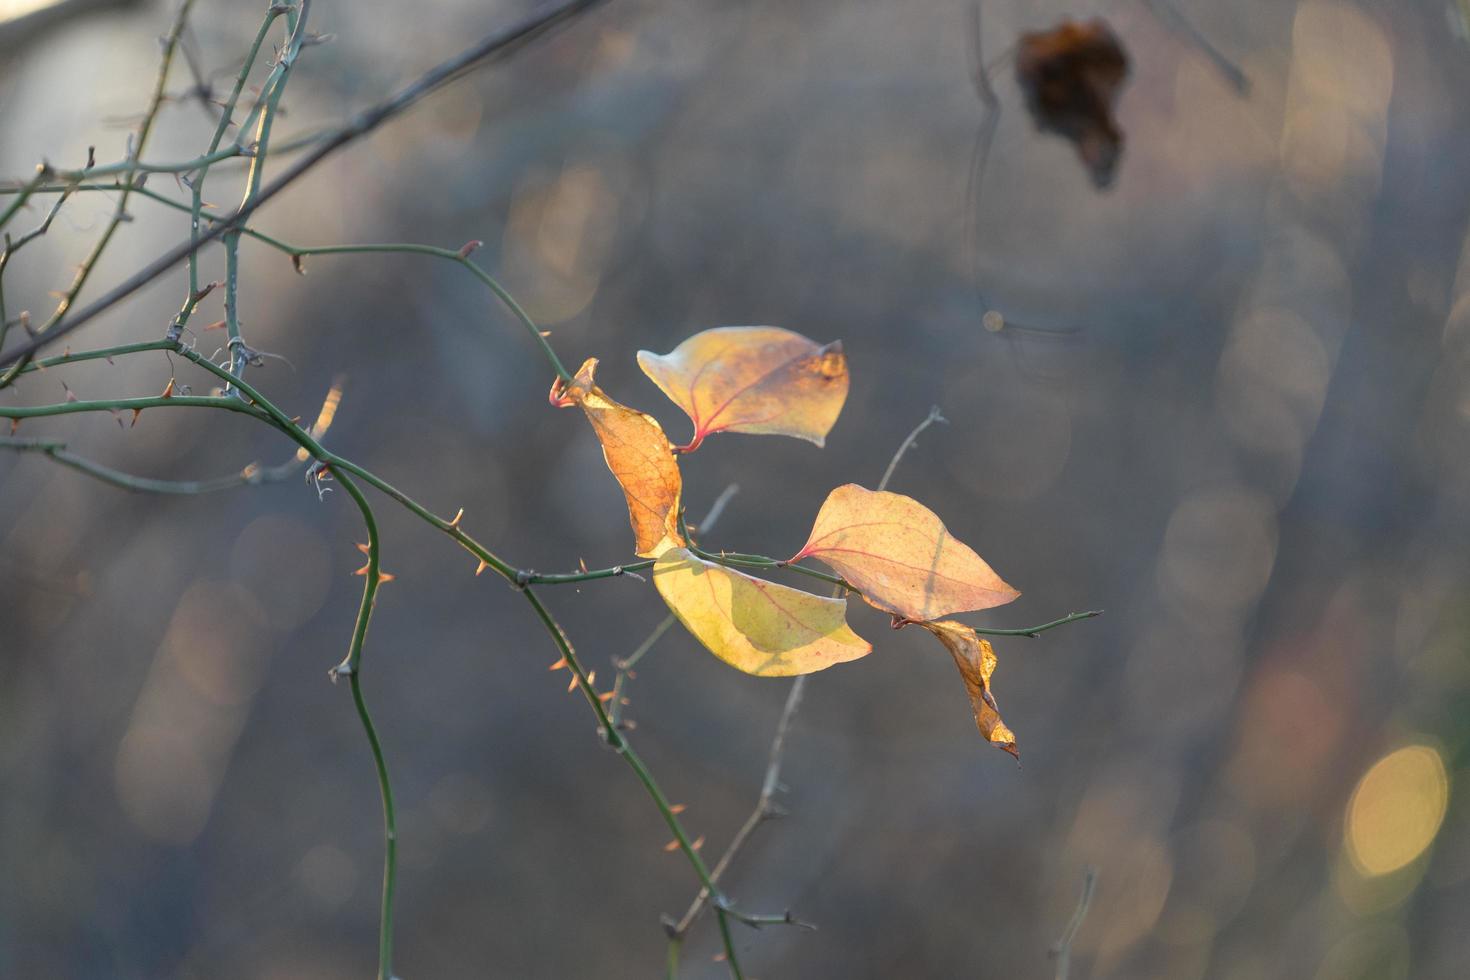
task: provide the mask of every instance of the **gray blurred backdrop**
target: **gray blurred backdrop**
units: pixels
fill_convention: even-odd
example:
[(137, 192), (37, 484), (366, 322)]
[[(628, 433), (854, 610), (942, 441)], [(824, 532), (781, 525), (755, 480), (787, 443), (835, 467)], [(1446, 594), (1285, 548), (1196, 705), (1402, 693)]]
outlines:
[[(709, 545), (784, 556), (795, 551), (832, 486), (876, 482), (897, 442), (936, 403), (952, 423), (927, 432), (895, 477), (1026, 594), (971, 623), (1021, 627), (1090, 607), (1108, 614), (1037, 638), (1000, 641), (996, 690), (1025, 768), (978, 739), (955, 668), (938, 645), (856, 603), (851, 617), (875, 653), (813, 677), (788, 750), (784, 820), (762, 828), (727, 883), (745, 908), (795, 911), (821, 929), (737, 931), (749, 975), (760, 978), (1043, 977), (1088, 865), (1099, 869), (1096, 899), (1074, 946), (1073, 977), (1264, 980), (1462, 977), (1470, 955), (1470, 758), (1470, 552), (1470, 59), (1458, 0), (1180, 0), (1181, 9), (1251, 80), (1246, 96), (1138, 0), (986, 0), (985, 58), (1064, 16), (1106, 16), (1133, 57), (1119, 112), (1128, 140), (1116, 187), (1096, 193), (1068, 144), (1035, 132), (1003, 67), (1002, 114), (977, 208), (966, 192), (981, 107), (971, 87), (967, 8), (959, 0), (611, 2), (560, 34), (458, 84), (322, 167), (258, 216), (258, 227), (298, 243), (484, 240), (480, 256), (546, 327), (568, 365), (599, 355), (603, 387), (686, 438), (689, 424), (638, 371), (632, 356), (719, 324), (776, 324), (847, 345), (852, 395), (824, 450), (790, 439), (720, 435), (685, 462), (686, 496), (696, 515), (731, 481), (742, 487)], [(0, 975), (11, 977), (350, 978), (373, 972), (381, 843), (376, 783), (348, 693), (325, 676), (344, 652), (359, 594), (356, 509), (297, 480), (195, 499), (130, 496), (33, 456), (0, 455)], [(601, 746), (526, 604), (447, 540), (384, 504), (386, 585), (365, 653), (364, 686), (377, 714), (402, 806), (397, 971), (404, 977), (647, 978), (663, 969), (659, 913), (682, 913), (695, 882), (632, 774)], [(248, 340), (282, 356), (251, 377), (288, 410), (309, 415), (339, 373), (347, 390), (327, 444), (400, 485), (519, 565), (553, 571), (628, 559), (627, 512), (584, 420), (546, 406), (550, 370), (512, 320), (464, 270), (426, 258), (312, 258), (299, 278), (283, 256), (246, 241), (241, 308)], [(0, 52), (0, 174), (123, 157), (126, 126), (144, 106), (172, 4), (144, 3), (73, 19)], [(788, 682), (739, 675), (675, 630), (644, 661), (630, 692), (635, 744), (715, 855), (753, 805)], [(331, 125), (525, 8), (508, 2), (318, 3), (312, 20), (336, 40), (301, 57), (278, 133)], [(261, 427), (214, 414), (155, 411), (125, 431), (104, 414), (33, 422), (21, 429), (135, 473), (183, 479), (285, 460), (291, 447)], [(626, 577), (543, 591), (589, 665), (605, 677), (665, 613), (651, 586)], [(11, 306), (45, 311), (114, 205), (79, 195), (6, 277)], [(86, 346), (159, 337), (185, 289), (181, 268), (69, 341)], [(88, 296), (187, 235), (186, 217), (139, 199)], [(201, 2), (191, 39), (207, 69), (236, 68), (265, 4)], [(81, 398), (157, 393), (174, 371), (163, 354), (66, 371)], [(196, 103), (166, 108), (149, 158), (195, 157), (211, 126)], [(708, 920), (687, 944), (684, 977), (724, 976)], [(50, 371), (0, 396), (39, 404), (65, 397)], [(240, 170), (218, 167), (205, 196), (225, 207), (237, 198)], [(990, 305), (1027, 329), (984, 330), (975, 273)]]

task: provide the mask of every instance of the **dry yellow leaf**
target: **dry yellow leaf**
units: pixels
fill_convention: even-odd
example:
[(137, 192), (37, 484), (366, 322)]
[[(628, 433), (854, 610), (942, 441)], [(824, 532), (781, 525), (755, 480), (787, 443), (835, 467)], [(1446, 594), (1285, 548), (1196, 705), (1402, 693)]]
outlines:
[(919, 624), (938, 638), (952, 655), (964, 681), (979, 731), (988, 741), (1019, 759), (1014, 733), (1003, 723), (990, 688), (990, 680), (998, 661), (990, 643), (976, 634), (972, 628), (955, 621), (939, 621)]
[(666, 356), (639, 350), (637, 357), (641, 369), (692, 419), (695, 435), (680, 451), (692, 451), (714, 432), (788, 435), (822, 445), (844, 404), (849, 385), (847, 363), (839, 341), (823, 346), (793, 331), (769, 326), (739, 326), (708, 329), (688, 338)]
[(867, 603), (909, 621), (931, 620), (955, 612), (989, 608), (1013, 601), (1021, 594), (1005, 582), (973, 550), (951, 536), (943, 523), (932, 511), (907, 496), (885, 491), (870, 491), (851, 483), (835, 489), (821, 507), (806, 545), (791, 561), (813, 556), (828, 565), (862, 593)]
[(846, 623), (846, 600), (821, 597), (753, 577), (699, 558), (685, 548), (672, 548), (661, 555), (653, 569), (654, 584), (675, 616), (704, 646), (721, 659), (744, 672), (762, 676), (791, 676), (809, 673), (865, 656), (872, 646), (854, 633)]
[(636, 554), (654, 558), (666, 548), (685, 544), (677, 526), (682, 480), (671, 446), (656, 419), (611, 400), (594, 382), (597, 358), (588, 358), (570, 384), (554, 383), (550, 401), (561, 408), (575, 404), (582, 408), (602, 446), (606, 463), (624, 491), (635, 536)]

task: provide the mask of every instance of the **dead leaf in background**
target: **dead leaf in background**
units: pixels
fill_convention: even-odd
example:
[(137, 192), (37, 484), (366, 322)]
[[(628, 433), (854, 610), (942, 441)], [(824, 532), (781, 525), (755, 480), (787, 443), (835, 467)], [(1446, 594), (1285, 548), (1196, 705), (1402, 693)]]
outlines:
[(847, 364), (839, 341), (823, 346), (799, 334), (778, 327), (738, 326), (707, 329), (687, 339), (666, 356), (639, 350), (637, 360), (644, 372), (690, 417), (695, 429), (692, 439), (681, 451), (693, 451), (713, 432), (789, 435), (821, 445), (843, 408), (849, 385)]
[(885, 491), (871, 491), (850, 483), (832, 491), (818, 513), (807, 544), (790, 561), (812, 556), (827, 564), (860, 592), (869, 604), (907, 620), (922, 621), (957, 612), (989, 608), (1013, 601), (1020, 593), (1000, 579), (990, 566), (966, 545), (952, 537), (941, 520), (927, 508), (907, 496)]
[(761, 676), (792, 676), (814, 672), (839, 663), (857, 659), (871, 652), (871, 645), (853, 632), (846, 623), (847, 600), (822, 597), (756, 578), (699, 558), (684, 548), (672, 548), (662, 553), (653, 570), (654, 584), (677, 619), (711, 652), (740, 671)]
[(939, 621), (918, 624), (936, 636), (952, 655), (961, 674), (972, 706), (977, 727), (987, 741), (1009, 753), (1020, 761), (1014, 734), (1003, 722), (990, 689), (990, 679), (997, 664), (997, 658), (990, 643), (976, 634), (972, 628), (955, 621)]
[(1018, 41), (1015, 59), (1017, 80), (1038, 130), (1059, 134), (1073, 143), (1098, 189), (1112, 184), (1124, 140), (1112, 112), (1128, 70), (1128, 59), (1118, 39), (1102, 19), (1094, 19), (1084, 24), (1065, 21), (1049, 31), (1023, 34)]
[(554, 383), (550, 400), (560, 408), (576, 404), (583, 409), (602, 446), (606, 463), (623, 489), (627, 502), (638, 556), (655, 557), (666, 549), (685, 544), (677, 526), (682, 480), (670, 443), (656, 419), (611, 400), (595, 383), (594, 375), (598, 360), (590, 357), (582, 366), (571, 384)]

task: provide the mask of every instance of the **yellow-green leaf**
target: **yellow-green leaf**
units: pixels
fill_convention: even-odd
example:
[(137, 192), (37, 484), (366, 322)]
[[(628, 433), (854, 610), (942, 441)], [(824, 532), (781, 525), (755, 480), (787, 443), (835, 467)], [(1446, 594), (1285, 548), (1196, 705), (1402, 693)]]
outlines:
[(699, 558), (685, 548), (672, 548), (661, 555), (652, 570), (655, 586), (677, 618), (704, 646), (721, 659), (744, 672), (762, 676), (790, 676), (809, 673), (865, 656), (872, 646), (854, 633), (846, 623), (846, 600), (821, 597), (753, 577)]
[(849, 384), (846, 360), (839, 341), (823, 346), (795, 332), (770, 326), (736, 326), (707, 329), (685, 340), (666, 356), (639, 350), (637, 360), (644, 372), (689, 416), (695, 427), (692, 439), (681, 451), (693, 451), (713, 432), (789, 435), (821, 446), (845, 403)]
[(938, 638), (951, 654), (962, 676), (972, 707), (977, 727), (986, 740), (1019, 759), (1015, 735), (1002, 721), (990, 687), (990, 680), (997, 664), (997, 658), (991, 644), (980, 636), (970, 627), (955, 621), (939, 621), (919, 624)]
[(989, 608), (1013, 601), (1020, 593), (1005, 582), (969, 547), (952, 537), (941, 520), (927, 508), (907, 496), (848, 484), (834, 490), (821, 507), (806, 545), (791, 561), (813, 556), (831, 567), (861, 593), (869, 604), (910, 621), (930, 620), (955, 612)]
[(655, 557), (667, 548), (685, 544), (676, 524), (683, 481), (670, 443), (656, 419), (611, 400), (594, 382), (597, 358), (588, 358), (570, 384), (553, 384), (550, 401), (561, 408), (575, 404), (583, 409), (602, 446), (606, 463), (625, 493), (637, 554), (644, 557)]

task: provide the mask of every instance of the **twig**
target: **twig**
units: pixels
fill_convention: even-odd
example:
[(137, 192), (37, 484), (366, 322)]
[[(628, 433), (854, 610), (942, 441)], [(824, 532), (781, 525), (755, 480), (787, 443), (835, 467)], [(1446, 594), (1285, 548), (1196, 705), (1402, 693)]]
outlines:
[(899, 462), (916, 444), (917, 437), (935, 423), (948, 424), (948, 420), (944, 418), (938, 406), (932, 406), (926, 418), (917, 425), (905, 438), (893, 455), (877, 487), (878, 491), (886, 490)]
[[(284, 10), (272, 1), (256, 34), (217, 122), (206, 155), (216, 152), (233, 120), (233, 116), (241, 94), (271, 26)], [(189, 285), (183, 306), (169, 329), (169, 339), (178, 339), (202, 297), (198, 271), (198, 250), (188, 255)], [(191, 239), (198, 239), (203, 208), (203, 190), (210, 168), (210, 164), (203, 164), (191, 182), (190, 228)], [(168, 200), (149, 192), (154, 199)]]
[[(244, 192), (237, 213), (249, 209), (259, 192), (273, 123), (291, 71), (300, 53), (312, 0), (299, 0), (298, 7), (287, 12), (288, 32), (286, 42), (265, 84), (264, 95), (260, 102), (253, 146), (254, 157), (246, 177)], [(243, 340), (238, 310), (239, 244), (242, 229), (238, 225), (224, 234), (223, 243), (226, 255), (225, 308), (230, 373), (237, 378), (258, 358)], [(191, 227), (191, 236), (198, 236), (197, 218)], [(224, 393), (229, 394), (235, 389), (227, 383)], [(198, 254), (191, 252), (191, 260)]]
[(206, 243), (245, 223), (248, 217), (327, 157), (372, 131), (475, 66), (514, 50), (603, 0), (568, 0), (526, 16), (509, 27), (494, 31), (469, 48), (431, 68), (413, 82), (359, 114), (315, 146), (257, 194), (250, 204), (236, 211), (232, 217), (175, 246), (71, 317), (59, 318), (45, 333), (9, 352), (0, 352), (0, 367), (31, 357), (39, 348), (80, 327), (157, 278)]
[[(768, 762), (757, 803), (717, 863), (711, 877), (712, 885), (718, 882), (758, 827), (767, 820), (783, 812), (774, 802), (774, 796), (781, 787), (780, 779), (786, 743), (809, 676), (801, 675), (794, 680), (789, 690), (768, 755)], [(931, 425), (945, 421), (936, 405), (929, 413), (903, 440), (893, 454), (877, 487), (881, 491), (886, 489), (900, 461), (914, 446), (919, 435)], [(679, 945), (710, 899), (713, 888), (700, 889), (684, 914), (676, 923), (666, 924), (671, 947)], [(801, 566), (764, 560), (772, 564), (802, 570)], [(848, 586), (839, 577), (836, 581), (839, 590)], [(676, 950), (669, 955), (677, 959)]]
[(1250, 81), (1244, 71), (1226, 56), (1169, 0), (1143, 0), (1144, 6), (1168, 29), (1199, 50), (1212, 64), (1228, 84), (1242, 97), (1248, 96), (1250, 89)]
[(253, 464), (234, 474), (204, 480), (162, 480), (125, 473), (68, 451), (66, 442), (41, 439), (19, 439), (0, 437), (0, 448), (21, 451), (38, 452), (60, 464), (81, 472), (111, 486), (130, 491), (170, 495), (201, 495), (249, 485), (253, 486), (282, 481), (299, 472), (303, 465), (294, 457), (279, 466), (264, 469)]
[[(70, 329), (63, 321), (100, 259), (117, 229), (127, 218), (127, 204), (136, 168), (164, 99), (164, 92), (173, 57), (195, 0), (182, 0), (172, 27), (166, 38), (149, 106), (132, 140), (127, 156), (123, 186), (113, 213), (98, 240), (79, 268), (71, 284), (48, 319), (39, 329), (35, 338), (9, 354), (0, 353), (0, 366), (13, 365), (0, 373), (0, 388), (7, 386), (17, 377), (24, 364), (51, 334), (58, 336)], [(90, 167), (81, 172), (86, 176)]]
[(1062, 935), (1050, 950), (1050, 956), (1056, 960), (1056, 969), (1055, 980), (1068, 980), (1070, 969), (1070, 956), (1072, 944), (1086, 917), (1092, 898), (1098, 870), (1090, 866), (1085, 868), (1081, 894), (1077, 905)]

